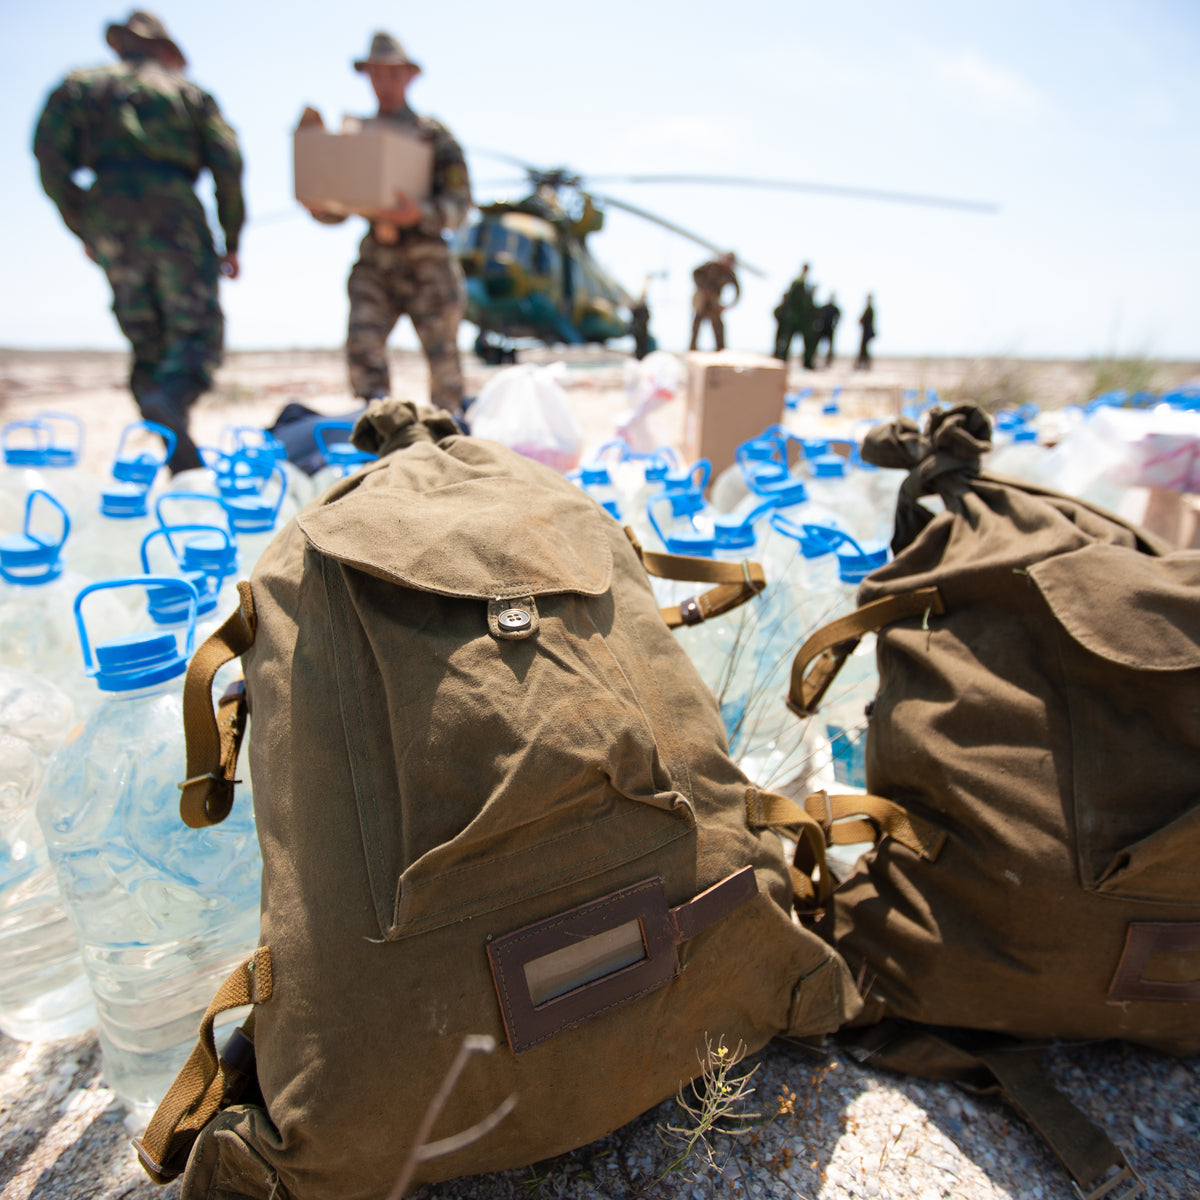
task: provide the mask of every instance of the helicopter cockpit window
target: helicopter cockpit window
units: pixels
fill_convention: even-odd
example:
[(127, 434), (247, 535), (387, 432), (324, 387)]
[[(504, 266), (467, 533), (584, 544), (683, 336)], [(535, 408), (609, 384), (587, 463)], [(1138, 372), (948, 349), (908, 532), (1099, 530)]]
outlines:
[(513, 233), (512, 238), (511, 252), (516, 263), (527, 269), (532, 268), (534, 248), (531, 239), (521, 233)]
[(533, 272), (539, 275), (552, 275), (557, 273), (557, 267), (556, 263), (557, 255), (550, 243), (538, 240), (534, 244), (534, 251), (532, 267)]

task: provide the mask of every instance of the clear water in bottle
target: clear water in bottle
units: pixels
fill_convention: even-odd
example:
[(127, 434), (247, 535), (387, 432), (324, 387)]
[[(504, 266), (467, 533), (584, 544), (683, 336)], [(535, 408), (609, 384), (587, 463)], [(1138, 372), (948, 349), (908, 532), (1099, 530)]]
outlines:
[(74, 709), (68, 696), (47, 681), (21, 671), (0, 667), (0, 1030), (17, 1041), (46, 1041), (75, 1036), (95, 1025), (96, 1017), (75, 934), (65, 910), (36, 816), (35, 803), (46, 762), (74, 726)]
[(242, 794), (229, 817), (217, 827), (188, 829), (180, 819), (178, 783), (186, 771), (182, 718), (182, 684), (191, 638), (182, 647), (171, 632), (132, 635), (95, 646), (94, 655), (87, 635), (85, 605), (92, 590), (120, 586), (173, 586), (195, 591), (186, 580), (156, 577), (92, 585), (77, 600), (84, 657), (105, 697), (77, 736), (51, 759), (36, 810), (61, 890), (79, 939), (98, 1014), (104, 1078), (129, 1110), (128, 1128), (143, 1128), (193, 1047), (199, 1021), (219, 983), (257, 945), (261, 863), (250, 804)]

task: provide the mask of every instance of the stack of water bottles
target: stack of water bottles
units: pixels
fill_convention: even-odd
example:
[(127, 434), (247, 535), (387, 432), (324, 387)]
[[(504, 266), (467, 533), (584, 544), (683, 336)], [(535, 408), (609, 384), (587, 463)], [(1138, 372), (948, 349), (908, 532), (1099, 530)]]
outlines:
[[(636, 457), (616, 443), (605, 446), (576, 473), (577, 482), (618, 519), (633, 527), (646, 548), (730, 561), (754, 560), (763, 564), (768, 586), (758, 598), (712, 622), (682, 628), (676, 633), (719, 703), (733, 757), (753, 781), (764, 787), (865, 787), (862, 744), (866, 708), (876, 689), (873, 640), (866, 638), (846, 665), (816, 721), (801, 720), (785, 704), (793, 658), (807, 637), (823, 624), (854, 607), (857, 586), (865, 575), (886, 562), (896, 495), (904, 472), (881, 471), (862, 463), (855, 445), (800, 438), (783, 426), (773, 426), (738, 448), (735, 463), (709, 486), (712, 465), (705, 459), (680, 467), (668, 452)], [(696, 584), (651, 580), (662, 605), (677, 604), (699, 590)]]
[(91, 481), (63, 451), (60, 423), (50, 416), (4, 428), (0, 552), (0, 1031), (30, 1041), (70, 1036), (98, 1026), (105, 1082), (126, 1106), (130, 1130), (142, 1129), (193, 1046), (201, 1015), (220, 982), (257, 944), (261, 865), (248, 788), (242, 787), (232, 816), (214, 829), (190, 830), (180, 820), (178, 783), (187, 775), (182, 716), (183, 676), (196, 643), (237, 605), (233, 582), (305, 497), (264, 438), (211, 455), (213, 465), (189, 481), (163, 480), (173, 438), (169, 431), (140, 422), (124, 430), (107, 481)]

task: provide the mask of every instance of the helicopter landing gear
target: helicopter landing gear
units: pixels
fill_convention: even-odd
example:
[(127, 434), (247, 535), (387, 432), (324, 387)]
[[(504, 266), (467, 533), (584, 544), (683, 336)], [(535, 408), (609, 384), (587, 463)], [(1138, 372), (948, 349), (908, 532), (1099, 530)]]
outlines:
[(474, 353), (485, 363), (489, 365), (515, 364), (517, 360), (517, 353), (515, 347), (506, 346), (502, 343), (491, 340), (481, 331), (474, 344)]

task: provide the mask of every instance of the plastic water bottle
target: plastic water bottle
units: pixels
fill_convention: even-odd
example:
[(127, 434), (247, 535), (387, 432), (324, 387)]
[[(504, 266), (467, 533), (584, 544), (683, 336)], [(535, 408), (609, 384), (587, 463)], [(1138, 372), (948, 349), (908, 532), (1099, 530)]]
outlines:
[(615, 519), (621, 520), (623, 515), (617, 491), (607, 466), (600, 461), (593, 461), (567, 473), (567, 478), (573, 481)]
[(190, 631), (183, 645), (169, 631), (132, 635), (92, 645), (85, 620), (85, 604), (99, 589), (147, 585), (182, 589), (195, 602), (195, 589), (186, 580), (156, 577), (95, 584), (81, 591), (75, 605), (84, 660), (105, 698), (76, 737), (57, 752), (49, 765), (36, 810), (66, 906), (79, 939), (98, 1014), (104, 1078), (129, 1110), (128, 1128), (142, 1129), (190, 1052), (201, 1016), (220, 982), (257, 945), (261, 864), (250, 805), (238, 803), (223, 824), (195, 831), (180, 820), (178, 783), (187, 770), (182, 721), (182, 682), (192, 640)]
[[(0, 664), (48, 678), (68, 694), (81, 718), (96, 702), (95, 690), (86, 679), (80, 655), (73, 608), (76, 595), (89, 581), (78, 573), (65, 569), (64, 550), (72, 524), (65, 508), (55, 497), (39, 489), (27, 496), (21, 533), (0, 537)], [(128, 609), (107, 596), (96, 604), (93, 616), (96, 629), (105, 636), (114, 636), (128, 625)]]
[[(53, 493), (76, 523), (83, 519), (97, 507), (98, 482), (80, 470), (77, 465), (82, 446), (82, 426), (78, 419), (66, 414), (47, 413), (35, 418), (9, 422), (0, 429), (0, 442), (5, 466), (0, 479), (0, 528), (11, 529), (19, 522), (27, 494), (35, 489)], [(79, 431), (72, 437), (64, 437), (61, 432), (61, 423), (69, 423)]]
[(313, 428), (314, 439), (325, 464), (311, 477), (311, 497), (319, 496), (333, 484), (352, 474), (362, 466), (376, 460), (376, 455), (357, 449), (349, 439), (355, 421), (331, 418), (316, 423)]
[(262, 552), (286, 522), (298, 512), (301, 506), (297, 497), (288, 495), (287, 475), (277, 463), (259, 493), (222, 498), (230, 529), (236, 538), (243, 575), (248, 575)]
[(111, 480), (100, 489), (97, 512), (76, 528), (66, 553), (68, 567), (89, 579), (95, 580), (128, 575), (137, 569), (138, 551), (142, 539), (158, 525), (150, 503), (150, 489), (148, 485)]
[(95, 1025), (96, 1016), (75, 933), (65, 911), (36, 816), (35, 801), (46, 763), (76, 722), (70, 697), (47, 681), (21, 671), (0, 666), (0, 1030), (17, 1041), (43, 1041), (75, 1036)]
[(627, 452), (618, 468), (618, 494), (625, 524), (632, 527), (643, 544), (654, 537), (647, 515), (647, 502), (663, 488), (667, 475), (679, 469), (678, 460), (673, 449), (664, 446), (647, 453)]
[[(818, 714), (820, 747), (816, 770), (820, 785), (831, 790), (865, 790), (865, 738), (868, 707), (877, 692), (878, 680), (875, 650), (876, 636), (872, 633), (864, 636), (846, 660), (823, 700)], [(834, 617), (853, 608), (858, 586), (866, 576), (886, 563), (889, 551), (883, 543), (858, 543), (848, 537), (837, 548), (839, 582), (845, 599)]]

